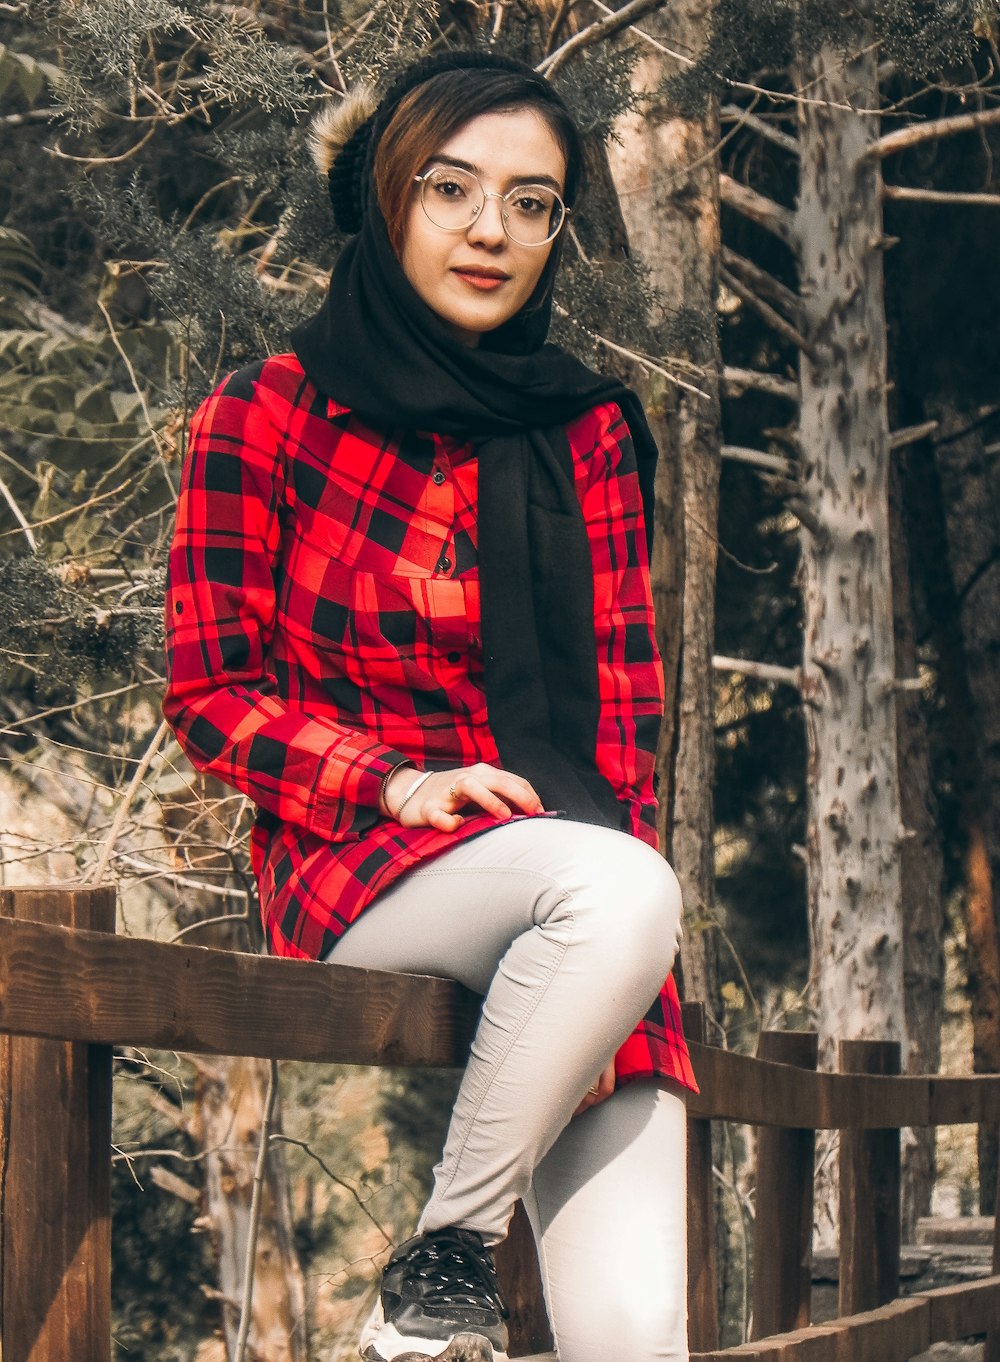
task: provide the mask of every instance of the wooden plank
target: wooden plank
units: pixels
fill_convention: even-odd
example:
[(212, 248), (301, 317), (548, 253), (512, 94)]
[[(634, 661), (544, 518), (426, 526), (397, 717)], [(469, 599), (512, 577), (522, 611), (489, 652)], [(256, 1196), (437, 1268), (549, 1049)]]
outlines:
[[(106, 1046), (12, 1037), (0, 1044), (0, 1325), (0, 1354), (12, 1362), (107, 1362), (110, 1336), (110, 1265), (111, 1050)], [(106, 886), (92, 889), (0, 889), (0, 910), (5, 928), (19, 927), (8, 919), (28, 917), (106, 932), (115, 931), (115, 890)]]
[(553, 1339), (544, 1302), (543, 1289), (534, 1236), (523, 1203), (518, 1200), (507, 1237), (496, 1249), (495, 1258), (501, 1293), (510, 1313), (507, 1321), (509, 1334), (508, 1357), (521, 1359), (553, 1347)]
[(953, 1341), (975, 1334), (983, 1334), (1000, 1327), (1000, 1274), (969, 1283), (962, 1283), (915, 1294), (912, 1298), (925, 1300), (930, 1308), (930, 1343)]
[[(810, 1320), (815, 1132), (810, 1129), (783, 1129), (765, 1125), (757, 1136), (753, 1290), (753, 1340), (807, 1326)], [(816, 1032), (802, 1031), (778, 1032), (764, 1031), (758, 1041), (758, 1057), (803, 1069), (816, 1069), (818, 1048)]]
[(930, 1100), (929, 1123), (937, 1125), (980, 1123), (1000, 1123), (1000, 1075), (976, 1075), (963, 1077), (930, 1076)]
[(930, 1307), (928, 1301), (915, 1297), (894, 1301), (874, 1311), (862, 1313), (726, 1349), (691, 1353), (689, 1362), (845, 1362), (906, 1362), (929, 1346)]
[(0, 1030), (21, 1034), (219, 1054), (365, 1064), (446, 1066), (464, 1064), (478, 1012), (479, 998), (452, 981), (158, 942), (0, 919)]
[[(995, 1315), (986, 1336), (984, 1347), (984, 1362), (1000, 1362), (1000, 1323)], [(994, 1231), (992, 1264), (993, 1274), (1000, 1274), (1000, 1176), (997, 1181), (994, 1217)]]
[[(691, 1113), (689, 1105), (687, 1124), (687, 1198), (688, 1236), (687, 1251), (689, 1343), (692, 1348), (711, 1349), (718, 1346), (717, 1252), (715, 1218), (715, 1188), (713, 1172), (711, 1122)], [(683, 1028), (688, 1041), (698, 1043), (702, 1050), (711, 1048), (704, 1045), (705, 1029), (704, 1005), (686, 1002), (683, 1006)]]
[[(898, 1129), (841, 1130), (839, 1165), (840, 1179), (839, 1310), (841, 1317), (875, 1309), (895, 1299), (899, 1292), (900, 1223), (900, 1133)], [(840, 1071), (898, 1074), (902, 1056), (899, 1042), (848, 1040), (840, 1041)], [(887, 1092), (884, 1110), (878, 1113), (881, 1120), (894, 1108)]]
[(885, 1077), (837, 1073), (814, 1073), (689, 1041), (693, 1066), (702, 1093), (689, 1097), (689, 1113), (702, 1117), (792, 1128), (883, 1128), (929, 1124), (930, 1080), (927, 1076)]

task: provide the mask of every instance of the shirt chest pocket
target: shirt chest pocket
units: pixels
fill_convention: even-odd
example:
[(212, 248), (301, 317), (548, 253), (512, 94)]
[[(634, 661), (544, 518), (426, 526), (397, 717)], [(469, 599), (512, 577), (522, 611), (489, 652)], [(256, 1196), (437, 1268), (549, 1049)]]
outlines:
[(478, 582), (473, 579), (399, 575), (327, 563), (315, 594), (300, 589), (290, 594), (287, 606), (308, 629), (309, 643), (321, 661), (322, 670), (341, 675), (365, 690), (386, 684), (419, 690), (440, 684), (442, 669), (458, 653), (464, 656), (478, 631)]

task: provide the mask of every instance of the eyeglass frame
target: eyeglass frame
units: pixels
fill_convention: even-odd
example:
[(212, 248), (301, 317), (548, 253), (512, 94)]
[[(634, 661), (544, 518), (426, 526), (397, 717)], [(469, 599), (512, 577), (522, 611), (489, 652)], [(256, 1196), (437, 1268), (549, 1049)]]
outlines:
[[(421, 185), (420, 201), (422, 210), (430, 223), (439, 230), (449, 232), (466, 232), (475, 224), (490, 198), (496, 198), (506, 205), (508, 195), (527, 188), (535, 187), (548, 190), (562, 207), (562, 216), (555, 231), (541, 242), (522, 242), (510, 234), (503, 207), (500, 211), (501, 222), (507, 239), (528, 249), (552, 244), (558, 237), (572, 211), (559, 192), (550, 186), (531, 181), (513, 186), (506, 194), (486, 190), (478, 174), (463, 167), (453, 167), (437, 164), (413, 178), (413, 182)], [(424, 200), (424, 187), (429, 177), (437, 170), (452, 171), (457, 170), (462, 174), (470, 176), (478, 184), (483, 197), (482, 205), (476, 210), (468, 223), (462, 227), (443, 227), (431, 217)]]

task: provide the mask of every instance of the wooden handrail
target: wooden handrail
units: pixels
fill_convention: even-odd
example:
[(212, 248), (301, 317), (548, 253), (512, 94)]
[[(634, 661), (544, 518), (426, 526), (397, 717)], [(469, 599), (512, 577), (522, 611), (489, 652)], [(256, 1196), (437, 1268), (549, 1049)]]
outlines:
[[(411, 1066), (464, 1064), (481, 1000), (451, 981), (110, 935), (114, 890), (47, 890), (0, 890), (0, 1067), (8, 1093), (0, 1092), (0, 1171), (15, 1171), (0, 1186), (0, 1353), (20, 1362), (102, 1362), (108, 1348), (108, 1249), (111, 1044), (280, 1059)], [(791, 1328), (808, 1317), (809, 1139), (816, 1128), (841, 1128), (848, 1168), (841, 1181), (854, 1195), (842, 1221), (855, 1245), (884, 1237), (875, 1209), (897, 1222), (900, 1126), (1000, 1121), (1000, 1075), (964, 1078), (895, 1076), (897, 1046), (853, 1041), (841, 1055), (841, 1066), (870, 1072), (819, 1073), (795, 1065), (811, 1060), (808, 1036), (763, 1036), (761, 1059), (737, 1055), (703, 1043), (697, 1007), (685, 1006), (692, 1060), (702, 1093), (689, 1099), (689, 1225), (697, 1271), (690, 1282), (692, 1362), (754, 1359), (758, 1362), (901, 1362), (935, 1342), (986, 1331), (992, 1350), (1000, 1340), (1000, 1276), (894, 1301), (899, 1244), (862, 1273), (842, 1302), (845, 1317), (824, 1325)], [(790, 1241), (779, 1269), (762, 1275), (755, 1303), (769, 1327), (789, 1329), (734, 1348), (717, 1347), (710, 1120), (738, 1120), (771, 1129), (758, 1144), (759, 1186), (780, 1185), (785, 1194), (772, 1218), (771, 1238)], [(506, 1248), (506, 1276), (521, 1283), (516, 1341), (521, 1355), (547, 1343), (534, 1266), (518, 1244), (528, 1238), (524, 1225)], [(59, 1153), (75, 1139), (92, 1174), (82, 1180)], [(53, 1152), (40, 1159), (13, 1146), (31, 1128), (30, 1141)], [(53, 1204), (44, 1235), (38, 1229), (37, 1196)], [(97, 1291), (99, 1309), (81, 1306), (77, 1294)], [(35, 1264), (45, 1261), (48, 1286), (39, 1294)], [(14, 1238), (22, 1246), (16, 1258), (3, 1250)], [(556, 1362), (553, 1355), (535, 1353), (535, 1362)], [(81, 1258), (83, 1240), (98, 1247)], [(18, 1287), (27, 1270), (33, 1290)], [(993, 1270), (1000, 1273), (1000, 1239)]]
[(315, 962), (270, 958), (247, 953), (116, 936), (0, 917), (0, 1032), (102, 1044), (127, 1044), (200, 1053), (357, 1064), (444, 1067), (464, 1064), (479, 1007), (479, 998), (453, 981)]
[[(194, 1052), (347, 1063), (442, 1066), (463, 1063), (477, 1014), (478, 998), (451, 981), (132, 938), (0, 917), (0, 1032), (105, 1044), (132, 1044)], [(801, 1129), (871, 1129), (1000, 1121), (1000, 1075), (957, 1078), (934, 1076), (881, 1077), (862, 1074), (818, 1073), (690, 1042), (701, 1093), (688, 1099), (691, 1116)]]

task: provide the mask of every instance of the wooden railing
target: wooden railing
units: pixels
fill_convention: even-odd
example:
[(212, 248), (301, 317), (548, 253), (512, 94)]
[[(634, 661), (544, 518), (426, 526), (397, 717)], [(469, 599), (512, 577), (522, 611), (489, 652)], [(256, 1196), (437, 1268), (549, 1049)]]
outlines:
[[(122, 1044), (215, 1054), (376, 1065), (439, 1066), (464, 1064), (480, 1000), (452, 982), (114, 936), (114, 889), (0, 889), (0, 1358), (5, 1362), (108, 1362), (110, 1343), (110, 1173), (112, 1045)], [(1000, 1250), (994, 1241), (994, 1277), (899, 1299), (900, 1126), (1000, 1122), (1000, 1077), (899, 1077), (899, 1046), (880, 1042), (843, 1042), (840, 1073), (816, 1073), (816, 1038), (807, 1033), (764, 1033), (757, 1059), (705, 1045), (699, 1008), (686, 1007), (685, 1020), (701, 1094), (689, 1101), (689, 1303), (692, 1362), (756, 1359), (760, 1362), (902, 1362), (939, 1341), (987, 1333), (987, 1362), (1000, 1362)], [(758, 1124), (753, 1343), (718, 1348), (711, 1122), (719, 1119)], [(810, 1325), (814, 1132), (840, 1128), (840, 1319)], [(554, 1361), (528, 1231), (520, 1215), (501, 1255), (501, 1269), (513, 1307), (511, 1355)]]

